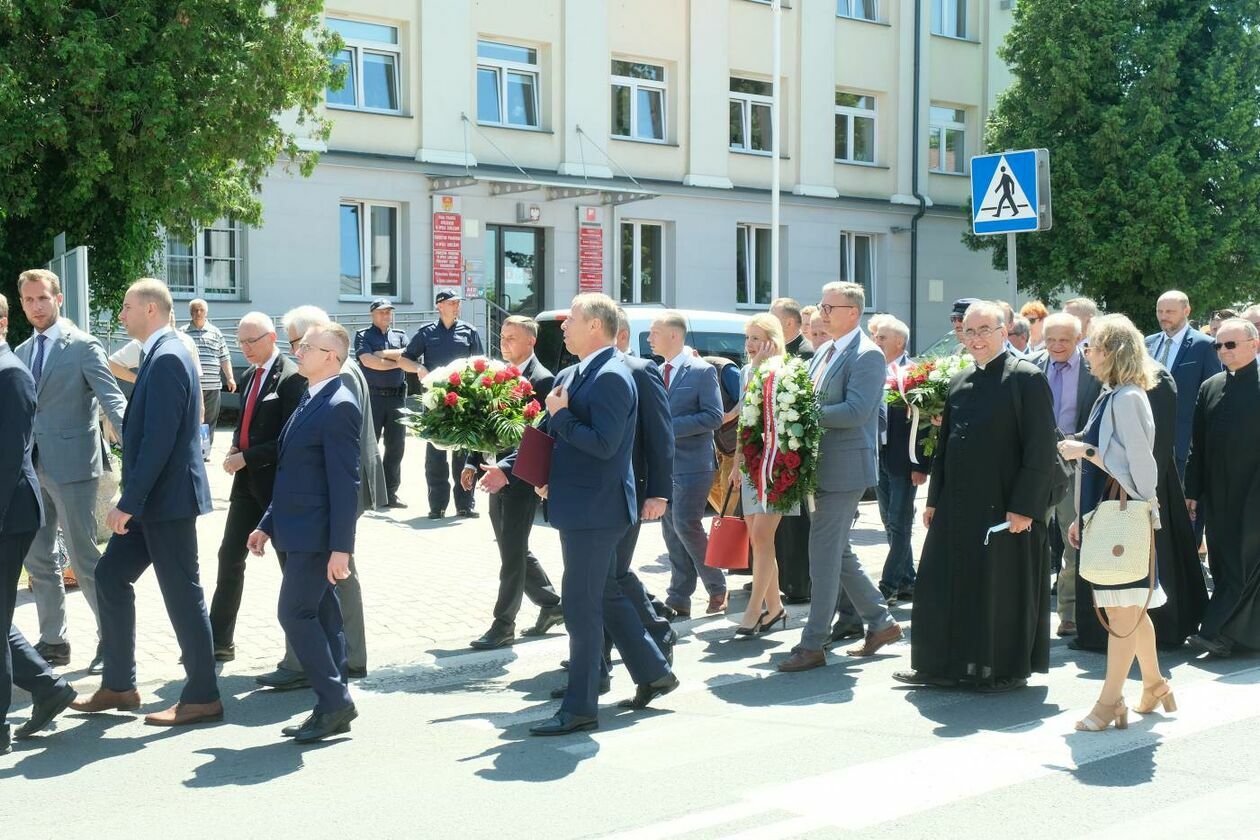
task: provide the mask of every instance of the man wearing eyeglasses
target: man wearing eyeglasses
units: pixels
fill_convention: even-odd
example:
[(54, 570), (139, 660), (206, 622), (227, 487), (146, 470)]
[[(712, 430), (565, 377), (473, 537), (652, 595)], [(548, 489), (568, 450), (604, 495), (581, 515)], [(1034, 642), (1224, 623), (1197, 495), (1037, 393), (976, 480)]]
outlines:
[[(912, 670), (893, 674), (898, 681), (916, 686), (966, 686), (982, 692), (1002, 692), (1025, 686), (1031, 673), (1049, 671), (1049, 562), (1046, 517), (1050, 505), (1056, 441), (1052, 398), (1049, 385), (1036, 366), (1005, 351), (1007, 332), (1002, 309), (989, 301), (971, 305), (964, 319), (963, 337), (976, 365), (954, 378), (944, 411), (933, 462), (924, 522), (929, 529), (918, 572), (913, 610)], [(984, 538), (997, 525), (1007, 529)]]
[(233, 476), (227, 518), (218, 555), (217, 583), (210, 609), (215, 661), (226, 662), (235, 659), (234, 631), (242, 596), (248, 550), (246, 541), (271, 502), (281, 430), (295, 410), (307, 384), (293, 361), (279, 352), (274, 324), (268, 316), (260, 312), (249, 312), (238, 323), (237, 336), (239, 347), (251, 367), (242, 380), (243, 402), (229, 452), (222, 465), (224, 471)]
[(1218, 657), (1229, 656), (1235, 646), (1260, 650), (1260, 432), (1260, 428), (1253, 420), (1260, 411), (1260, 378), (1257, 374), (1257, 351), (1260, 334), (1251, 322), (1238, 318), (1222, 321), (1213, 346), (1226, 370), (1209, 378), (1199, 390), (1194, 410), (1192, 437), (1185, 477), (1186, 505), (1192, 517), (1198, 518), (1205, 503), (1212, 509), (1207, 538), (1214, 589), (1198, 633), (1189, 640), (1194, 647)]
[[(1212, 339), (1189, 324), (1191, 306), (1188, 298), (1182, 291), (1170, 290), (1160, 296), (1155, 311), (1162, 331), (1146, 337), (1147, 350), (1155, 360), (1173, 375), (1177, 388), (1178, 405), (1175, 447), (1178, 474), (1184, 479), (1189, 450), (1196, 401), (1201, 385), (1208, 379), (1222, 370), (1222, 365), (1213, 349)], [(1195, 529), (1201, 537), (1203, 527), (1199, 524)]]
[(973, 304), (979, 302), (979, 299), (969, 297), (956, 300), (952, 305), (950, 319), (951, 324), (957, 343), (951, 352), (956, 355), (967, 352), (962, 333), (962, 325), (966, 311)]

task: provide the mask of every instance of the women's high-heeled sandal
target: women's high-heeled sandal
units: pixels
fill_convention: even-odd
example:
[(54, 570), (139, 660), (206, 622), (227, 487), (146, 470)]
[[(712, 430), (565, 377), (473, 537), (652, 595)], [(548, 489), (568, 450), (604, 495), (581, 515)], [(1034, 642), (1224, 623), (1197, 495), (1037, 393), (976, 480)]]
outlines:
[(1128, 710), (1124, 703), (1123, 698), (1112, 705), (1107, 705), (1100, 703), (1096, 703), (1090, 715), (1076, 724), (1076, 731), (1089, 732), (1100, 732), (1106, 730), (1113, 722), (1116, 729), (1121, 730), (1127, 729), (1127, 720)]
[(1167, 679), (1165, 679), (1151, 687), (1144, 686), (1141, 701), (1135, 708), (1136, 712), (1143, 715), (1153, 713), (1158, 706), (1162, 705), (1164, 711), (1170, 713), (1178, 711), (1175, 698)]

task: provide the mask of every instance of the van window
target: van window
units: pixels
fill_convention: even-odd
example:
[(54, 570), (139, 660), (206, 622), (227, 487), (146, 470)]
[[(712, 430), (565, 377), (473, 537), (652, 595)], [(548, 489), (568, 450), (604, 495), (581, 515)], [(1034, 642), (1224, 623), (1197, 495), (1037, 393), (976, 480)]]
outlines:
[[(743, 364), (745, 337), (742, 332), (726, 332), (692, 331), (688, 333), (686, 341), (687, 345), (698, 351), (701, 356), (719, 356), (724, 357), (738, 364)], [(652, 358), (659, 363), (665, 361), (652, 353), (648, 341), (647, 332), (642, 332), (639, 337), (639, 355), (645, 358)]]
[(540, 321), (538, 338), (535, 348), (535, 354), (541, 363), (554, 373), (576, 362), (576, 358), (565, 348), (563, 340), (562, 319), (557, 319)]

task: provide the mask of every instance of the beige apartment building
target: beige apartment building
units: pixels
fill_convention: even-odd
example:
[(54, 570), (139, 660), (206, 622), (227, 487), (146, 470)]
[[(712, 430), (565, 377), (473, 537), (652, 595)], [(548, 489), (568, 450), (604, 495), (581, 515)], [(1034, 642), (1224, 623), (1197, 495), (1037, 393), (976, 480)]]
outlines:
[[(329, 0), (325, 19), (345, 40), (346, 85), (325, 98), (334, 127), (312, 178), (276, 172), (263, 184), (264, 224), (254, 229), (222, 224), (188, 242), (168, 242), (167, 277), (181, 297), (207, 296), (220, 317), (256, 308), (276, 313), (304, 301), (338, 312), (362, 312), (373, 297), (393, 297), (401, 311), (430, 309), (435, 287), (455, 284), (514, 313), (561, 307), (579, 290), (600, 289), (625, 302), (732, 311), (764, 309), (771, 299), (770, 244), (772, 10), (762, 0)], [(920, 347), (946, 331), (948, 304), (958, 296), (1008, 296), (1006, 277), (963, 246), (969, 156), (981, 152), (981, 125), (1009, 74), (994, 52), (1010, 25), (1010, 0), (791, 0), (782, 17), (780, 292), (813, 303), (828, 280), (849, 279), (866, 285), (870, 311), (890, 311), (913, 324)]]

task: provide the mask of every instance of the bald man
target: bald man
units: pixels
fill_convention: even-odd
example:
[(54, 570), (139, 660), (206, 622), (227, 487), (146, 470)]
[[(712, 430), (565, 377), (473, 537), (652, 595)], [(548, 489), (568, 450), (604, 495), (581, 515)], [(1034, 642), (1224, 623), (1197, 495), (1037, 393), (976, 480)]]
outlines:
[[(1212, 338), (1190, 326), (1191, 305), (1186, 293), (1176, 290), (1170, 290), (1161, 295), (1157, 302), (1156, 315), (1162, 331), (1146, 337), (1146, 346), (1152, 357), (1172, 374), (1177, 386), (1177, 424), (1175, 440), (1175, 454), (1178, 473), (1184, 479), (1186, 463), (1190, 447), (1195, 405), (1202, 383), (1223, 369), (1214, 349)], [(1201, 524), (1197, 530), (1201, 533)]]

